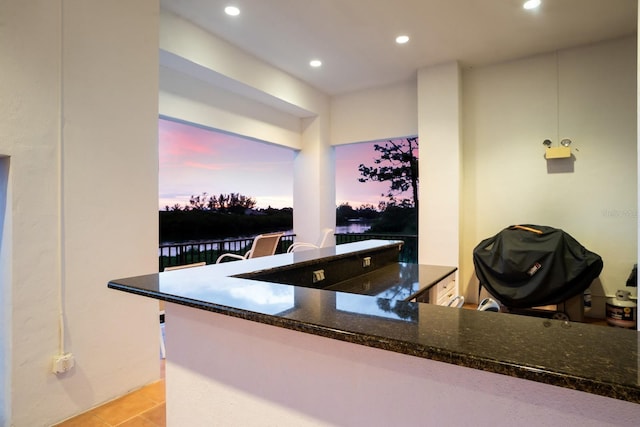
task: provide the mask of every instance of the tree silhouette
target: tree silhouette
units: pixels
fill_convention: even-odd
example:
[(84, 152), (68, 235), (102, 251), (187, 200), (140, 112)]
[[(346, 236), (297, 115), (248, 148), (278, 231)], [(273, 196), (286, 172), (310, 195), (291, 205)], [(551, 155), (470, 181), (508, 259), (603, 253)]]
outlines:
[(249, 209), (254, 209), (256, 205), (256, 200), (252, 197), (247, 196), (237, 193), (224, 194), (208, 196), (208, 193), (204, 192), (200, 195), (191, 195), (188, 204), (183, 207), (177, 203), (173, 207), (165, 206), (165, 211), (202, 211), (223, 212), (242, 213)]
[[(418, 137), (410, 137), (400, 140), (389, 140), (382, 144), (375, 144), (373, 149), (379, 153), (379, 157), (374, 160), (374, 166), (367, 166), (361, 163), (358, 168), (361, 175), (359, 182), (375, 181), (382, 182), (388, 181), (390, 185), (389, 191), (380, 195), (389, 199), (388, 205), (398, 205), (404, 207), (418, 207), (418, 159), (417, 155)], [(397, 196), (410, 189), (412, 193), (412, 199), (404, 198), (398, 201)]]
[(207, 194), (206, 192), (201, 195), (196, 196), (192, 195), (189, 200), (190, 210), (194, 210), (198, 211), (205, 210), (206, 208), (206, 204)]

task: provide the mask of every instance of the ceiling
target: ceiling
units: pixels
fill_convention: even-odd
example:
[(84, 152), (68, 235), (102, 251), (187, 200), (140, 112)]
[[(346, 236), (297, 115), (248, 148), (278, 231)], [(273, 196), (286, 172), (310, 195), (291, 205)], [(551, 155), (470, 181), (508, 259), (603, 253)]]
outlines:
[[(181, 16), (241, 49), (331, 95), (391, 84), (414, 78), (418, 69), (451, 61), (459, 61), (462, 67), (480, 66), (620, 37), (635, 34), (637, 26), (637, 0), (542, 0), (541, 7), (533, 11), (523, 10), (523, 0), (161, 0), (161, 7)], [(227, 16), (223, 9), (228, 5), (240, 7), (241, 15), (234, 17)], [(410, 42), (404, 45), (397, 45), (394, 38), (401, 34), (410, 35)], [(315, 58), (322, 59), (323, 67), (311, 68), (308, 61)]]

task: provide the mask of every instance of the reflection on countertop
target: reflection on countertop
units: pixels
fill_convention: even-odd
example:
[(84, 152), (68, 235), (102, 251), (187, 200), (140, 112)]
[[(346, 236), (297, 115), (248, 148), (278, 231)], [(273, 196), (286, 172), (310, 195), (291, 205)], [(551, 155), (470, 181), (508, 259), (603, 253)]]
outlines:
[[(110, 281), (108, 287), (120, 290), (249, 320), (386, 350), (564, 387), (633, 402), (640, 404), (639, 333), (631, 330), (500, 313), (482, 312), (404, 301), (412, 289), (392, 289), (395, 284), (387, 281), (387, 291), (379, 289), (369, 295), (303, 287), (234, 277), (239, 274), (289, 267), (297, 263), (315, 263), (327, 258), (363, 253), (391, 243), (384, 241), (366, 241), (334, 247), (243, 261)], [(404, 266), (398, 265), (388, 269), (400, 272)], [(380, 270), (381, 277), (393, 277)], [(407, 280), (411, 287), (416, 280), (412, 278)], [(410, 270), (419, 270), (420, 266), (411, 266)]]

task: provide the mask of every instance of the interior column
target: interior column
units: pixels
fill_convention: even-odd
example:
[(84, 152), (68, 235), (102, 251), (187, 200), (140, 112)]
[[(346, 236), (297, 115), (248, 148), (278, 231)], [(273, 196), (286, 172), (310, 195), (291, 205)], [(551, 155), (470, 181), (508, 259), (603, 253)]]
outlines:
[(418, 70), (418, 126), (420, 142), (419, 163), (420, 186), (419, 191), (419, 263), (424, 264), (459, 266), (460, 214), (460, 196), (462, 177), (461, 163), (462, 159), (461, 116), (460, 108), (461, 82), (460, 68), (458, 62), (454, 62)]

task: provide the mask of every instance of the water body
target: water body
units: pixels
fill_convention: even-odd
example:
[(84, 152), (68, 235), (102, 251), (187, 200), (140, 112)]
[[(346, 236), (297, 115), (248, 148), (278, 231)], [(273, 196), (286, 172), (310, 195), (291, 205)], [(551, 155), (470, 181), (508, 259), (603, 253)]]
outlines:
[(352, 222), (345, 226), (336, 226), (335, 233), (339, 234), (350, 233), (363, 233), (371, 228), (371, 222)]

